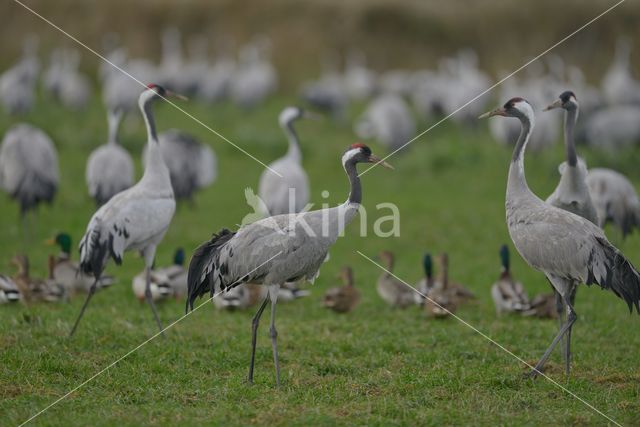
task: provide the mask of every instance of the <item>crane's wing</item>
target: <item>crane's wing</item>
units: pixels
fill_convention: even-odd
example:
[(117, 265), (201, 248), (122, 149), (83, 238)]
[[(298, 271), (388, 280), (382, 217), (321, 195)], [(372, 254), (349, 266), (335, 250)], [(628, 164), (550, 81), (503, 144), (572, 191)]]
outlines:
[(117, 265), (121, 263), (124, 252), (129, 249), (143, 249), (146, 245), (160, 240), (168, 228), (175, 211), (175, 200), (169, 197), (163, 198), (146, 197), (137, 190), (135, 186), (114, 196), (94, 214), (80, 243), (80, 266), (83, 272), (100, 275), (109, 257), (113, 258)]

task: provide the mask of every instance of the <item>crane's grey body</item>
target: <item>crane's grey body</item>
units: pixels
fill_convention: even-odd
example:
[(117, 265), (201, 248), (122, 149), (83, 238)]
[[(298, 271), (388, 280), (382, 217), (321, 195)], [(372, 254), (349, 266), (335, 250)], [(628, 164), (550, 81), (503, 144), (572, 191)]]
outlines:
[(252, 353), (248, 381), (253, 382), (253, 373), (258, 323), (268, 301), (271, 300), (271, 326), (270, 330), (276, 373), (276, 382), (280, 383), (279, 367), (275, 323), (275, 310), (280, 286), (286, 283), (303, 279), (313, 281), (317, 275), (330, 247), (342, 233), (345, 226), (355, 217), (361, 202), (361, 187), (356, 168), (358, 162), (383, 162), (373, 156), (370, 149), (362, 144), (355, 144), (343, 155), (342, 163), (351, 184), (349, 199), (341, 205), (333, 208), (269, 217), (245, 226), (234, 233), (225, 229), (197, 248), (189, 265), (187, 310), (192, 309), (197, 298), (208, 293), (213, 296), (217, 289), (223, 291), (247, 283), (261, 284), (268, 286), (268, 293), (252, 322)]
[(19, 202), (21, 213), (24, 214), (29, 210), (34, 208), (42, 201), (50, 203), (56, 194), (59, 178), (57, 153), (52, 141), (42, 130), (28, 124), (19, 124), (14, 126), (7, 131), (0, 147), (0, 185), (11, 197)]
[(305, 116), (301, 109), (294, 107), (286, 107), (279, 116), (279, 123), (288, 138), (289, 146), (286, 155), (270, 164), (268, 168), (263, 171), (259, 183), (258, 194), (267, 210), (264, 214), (269, 217), (282, 214), (295, 213), (302, 211), (309, 201), (310, 193), (308, 177), (302, 165), (302, 155), (297, 135), (293, 127), (294, 121)]
[(565, 360), (567, 374), (570, 366), (570, 348), (571, 328), (577, 317), (571, 301), (571, 297), (578, 283), (597, 284), (602, 288), (610, 290), (627, 303), (630, 310), (635, 306), (640, 312), (640, 274), (606, 238), (602, 230), (595, 224), (579, 216), (546, 203), (532, 193), (527, 184), (524, 171), (523, 154), (534, 124), (533, 108), (523, 98), (513, 98), (502, 108), (485, 115), (499, 115), (518, 118), (522, 125), (522, 130), (515, 148), (509, 171), (506, 195), (506, 215), (508, 230), (516, 249), (529, 265), (544, 273), (562, 299), (567, 308), (567, 320), (552, 343), (536, 366), (532, 374), (538, 374), (546, 362), (552, 350), (562, 338), (566, 336)]
[(151, 105), (152, 101), (166, 94), (163, 88), (153, 85), (140, 94), (139, 105), (147, 125), (148, 139), (148, 159), (144, 174), (140, 181), (132, 187), (115, 195), (94, 214), (80, 243), (80, 266), (84, 273), (93, 273), (96, 279), (90, 291), (80, 314), (71, 332), (73, 334), (95, 290), (96, 285), (110, 257), (119, 265), (125, 251), (139, 251), (144, 258), (147, 274), (146, 298), (153, 311), (158, 327), (163, 330), (151, 298), (150, 287), (150, 274), (157, 246), (163, 238), (169, 226), (175, 210), (175, 202), (168, 169), (164, 162), (157, 139)]
[(0, 102), (8, 114), (24, 114), (28, 112), (32, 109), (36, 99), (35, 90), (36, 82), (40, 68), (40, 64), (37, 55), (37, 38), (30, 36), (25, 40), (23, 50), (23, 56), (15, 65), (4, 72), (0, 76)]
[(116, 194), (132, 186), (134, 181), (134, 168), (133, 161), (130, 155), (123, 147), (118, 144), (117, 135), (119, 124), (122, 116), (121, 112), (110, 111), (108, 114), (108, 140), (107, 144), (102, 145), (96, 149), (91, 153), (87, 162), (86, 177), (89, 195), (95, 200), (98, 206), (104, 204)]
[[(187, 133), (176, 129), (172, 129), (158, 134), (158, 139), (163, 158), (168, 168), (174, 193), (176, 199), (191, 199), (196, 191), (212, 184), (217, 176), (217, 159), (211, 147), (200, 142), (194, 137)], [(147, 152), (146, 147), (143, 156), (143, 164), (147, 161)]]
[(628, 179), (623, 175), (613, 170), (604, 168), (595, 168), (590, 170), (586, 180), (598, 214), (599, 221), (598, 226), (603, 227), (609, 221), (613, 222), (615, 226), (619, 228), (625, 238), (633, 229), (640, 226), (640, 201), (634, 187)]

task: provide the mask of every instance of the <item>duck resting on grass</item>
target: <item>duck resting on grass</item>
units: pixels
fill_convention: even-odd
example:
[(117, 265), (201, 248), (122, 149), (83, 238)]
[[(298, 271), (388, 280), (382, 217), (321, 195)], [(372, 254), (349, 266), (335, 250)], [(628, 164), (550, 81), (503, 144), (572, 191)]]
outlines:
[(334, 287), (330, 289), (325, 293), (323, 301), (324, 306), (338, 313), (346, 313), (354, 309), (360, 299), (360, 293), (354, 285), (353, 271), (351, 267), (343, 266), (339, 274), (339, 278), (343, 281), (343, 285), (338, 287)]
[[(69, 295), (80, 293), (88, 293), (95, 279), (93, 276), (82, 273), (78, 262), (71, 261), (71, 249), (72, 241), (70, 235), (66, 233), (59, 233), (54, 238), (47, 241), (48, 244), (59, 246), (60, 252), (54, 257), (53, 276), (54, 281), (63, 286)], [(97, 284), (97, 290), (106, 288), (112, 285), (115, 281), (113, 277), (105, 275), (100, 278)]]
[(376, 288), (379, 296), (390, 306), (396, 308), (406, 308), (415, 304), (416, 299), (414, 290), (392, 275), (393, 271), (395, 258), (392, 252), (388, 251), (382, 251), (378, 256), (384, 268), (384, 270), (378, 279)]
[(521, 313), (529, 310), (530, 304), (528, 296), (521, 282), (514, 280), (511, 274), (509, 252), (507, 245), (502, 245), (500, 249), (500, 255), (502, 270), (499, 279), (491, 286), (491, 293), (495, 306), (497, 314), (500, 315), (506, 313), (513, 313), (517, 312)]

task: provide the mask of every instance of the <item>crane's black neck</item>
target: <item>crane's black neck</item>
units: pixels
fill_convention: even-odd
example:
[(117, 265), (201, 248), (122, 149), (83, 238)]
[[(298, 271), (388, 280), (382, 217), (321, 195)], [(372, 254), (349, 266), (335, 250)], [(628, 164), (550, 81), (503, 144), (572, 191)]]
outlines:
[(349, 179), (350, 185), (350, 191), (348, 201), (350, 203), (357, 204), (361, 204), (362, 198), (362, 192), (360, 179), (358, 176), (356, 165), (357, 161), (350, 159), (345, 162), (344, 167)]
[(566, 110), (565, 115), (564, 132), (567, 162), (569, 166), (574, 167), (577, 165), (577, 157), (574, 138), (574, 128), (577, 120), (578, 112), (578, 107), (573, 107)]
[(287, 157), (291, 157), (300, 162), (302, 157), (299, 144), (299, 140), (296, 132), (293, 126), (293, 119), (284, 124), (283, 129), (287, 136), (288, 137), (289, 145), (287, 153)]

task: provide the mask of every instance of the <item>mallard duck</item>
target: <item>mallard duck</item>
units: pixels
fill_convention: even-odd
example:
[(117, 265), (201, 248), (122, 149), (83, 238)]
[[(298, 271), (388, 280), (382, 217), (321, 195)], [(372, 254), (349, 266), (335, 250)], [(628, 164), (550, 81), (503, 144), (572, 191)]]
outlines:
[(512, 278), (510, 271), (509, 251), (507, 245), (503, 245), (500, 249), (500, 254), (502, 269), (499, 279), (492, 285), (491, 292), (495, 305), (497, 314), (526, 311), (530, 308), (530, 304), (528, 296), (522, 284)]
[(345, 313), (351, 311), (358, 304), (360, 297), (360, 293), (354, 285), (353, 272), (351, 267), (346, 266), (341, 269), (339, 276), (342, 280), (344, 286), (334, 287), (328, 290), (325, 294), (323, 302), (324, 306), (338, 313)]
[(0, 274), (0, 304), (11, 303), (20, 301), (23, 298), (16, 284), (10, 277)]
[[(71, 260), (71, 247), (72, 241), (70, 235), (66, 233), (59, 233), (54, 238), (47, 241), (48, 244), (59, 246), (60, 252), (54, 257), (53, 278), (58, 284), (63, 286), (68, 294), (72, 295), (79, 292), (88, 293), (95, 279), (91, 276), (81, 272), (78, 263)], [(104, 275), (98, 282), (97, 289), (102, 289), (111, 286), (115, 281), (113, 277)]]
[(530, 303), (530, 308), (522, 313), (523, 316), (534, 316), (540, 318), (558, 319), (558, 312), (556, 304), (556, 297), (554, 293), (549, 293), (547, 294), (539, 294), (532, 299)]
[(455, 312), (457, 308), (457, 299), (451, 289), (435, 287), (436, 288), (431, 289), (424, 302), (424, 310), (427, 316), (437, 318), (444, 318)]
[(386, 302), (393, 307), (405, 308), (411, 305), (415, 304), (414, 290), (390, 274), (393, 270), (394, 262), (394, 255), (389, 251), (384, 251), (379, 254), (379, 258), (386, 270), (382, 273), (377, 282), (377, 291), (380, 297)]
[[(245, 284), (229, 289), (217, 296), (213, 299), (214, 305), (218, 310), (241, 310), (249, 308), (264, 300), (268, 293), (268, 289), (264, 286), (250, 283)], [(216, 289), (216, 293), (218, 293), (220, 289)]]
[(49, 279), (37, 279), (30, 277), (29, 270), (29, 261), (26, 255), (17, 255), (12, 258), (11, 263), (18, 268), (13, 280), (26, 302), (44, 301), (49, 302), (55, 302), (66, 299), (66, 289), (61, 285), (57, 284), (53, 278), (53, 273), (54, 261), (53, 256), (49, 258)]
[(448, 273), (449, 261), (448, 253), (442, 253), (437, 257), (438, 267), (438, 277), (434, 286), (436, 288), (448, 289), (451, 296), (456, 299), (457, 304), (463, 302), (476, 298), (474, 294), (459, 283), (450, 281)]
[(166, 276), (169, 284), (173, 291), (173, 295), (177, 298), (182, 298), (187, 292), (187, 281), (188, 271), (184, 268), (185, 256), (184, 249), (178, 247), (174, 253), (173, 264), (169, 266), (155, 270), (158, 274), (162, 274)]
[(433, 266), (432, 257), (430, 253), (425, 253), (423, 257), (423, 262), (424, 276), (415, 286), (419, 293), (415, 293), (416, 299), (416, 303), (420, 305), (424, 304), (425, 298), (429, 293), (434, 286), (433, 271)]
[[(187, 290), (187, 272), (184, 267), (185, 255), (183, 248), (177, 248), (174, 254), (173, 264), (167, 267), (155, 268), (151, 269), (151, 280), (150, 289), (153, 301), (157, 301), (171, 297), (180, 298), (186, 294)], [(144, 302), (145, 295), (146, 277), (144, 271), (134, 277), (132, 284), (132, 288), (136, 297), (140, 300)]]

